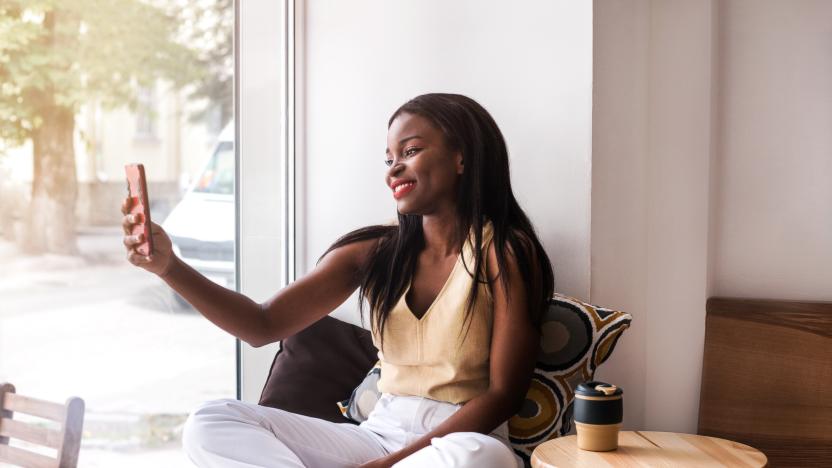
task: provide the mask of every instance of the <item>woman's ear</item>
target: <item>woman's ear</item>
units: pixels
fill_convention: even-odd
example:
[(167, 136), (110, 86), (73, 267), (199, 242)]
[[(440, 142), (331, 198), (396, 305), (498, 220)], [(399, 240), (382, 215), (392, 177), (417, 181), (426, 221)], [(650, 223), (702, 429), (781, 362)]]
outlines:
[(461, 152), (457, 152), (456, 155), (456, 168), (457, 174), (462, 174), (464, 171), (464, 159)]

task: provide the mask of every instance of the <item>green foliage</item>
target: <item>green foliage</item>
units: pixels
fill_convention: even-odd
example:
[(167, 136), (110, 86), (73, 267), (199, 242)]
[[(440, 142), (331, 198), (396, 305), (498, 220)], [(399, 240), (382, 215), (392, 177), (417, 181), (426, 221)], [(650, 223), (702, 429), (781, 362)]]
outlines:
[(234, 0), (191, 0), (182, 2), (172, 11), (181, 20), (182, 42), (189, 44), (196, 54), (198, 62), (205, 72), (194, 84), (193, 91), (187, 96), (193, 100), (205, 99), (209, 104), (190, 115), (191, 122), (204, 121), (213, 111), (218, 111), (218, 127), (223, 127), (233, 116), (233, 74), (234, 70), (233, 57), (234, 6)]
[(163, 79), (178, 87), (203, 79), (205, 68), (199, 62), (196, 52), (180, 43), (180, 24), (172, 9), (166, 10), (163, 5), (133, 0), (0, 0), (0, 121), (0, 139), (9, 144), (22, 143), (43, 123), (45, 113), (56, 107), (69, 108), (75, 113), (82, 104), (96, 102), (109, 109), (124, 105), (135, 106), (137, 88)]

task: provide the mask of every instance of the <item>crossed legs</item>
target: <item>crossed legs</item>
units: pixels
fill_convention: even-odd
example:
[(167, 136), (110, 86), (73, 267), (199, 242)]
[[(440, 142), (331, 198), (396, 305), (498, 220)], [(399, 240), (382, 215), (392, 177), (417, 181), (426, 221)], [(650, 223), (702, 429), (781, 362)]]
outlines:
[[(192, 412), (186, 422), (183, 437), (183, 447), (188, 456), (197, 466), (207, 468), (219, 467), (238, 468), (246, 467), (327, 468), (352, 467), (389, 454), (379, 440), (380, 436), (362, 427), (347, 423), (336, 423), (232, 399), (221, 399), (203, 403)], [(431, 444), (396, 464), (395, 468), (450, 467), (513, 468), (517, 466), (517, 458), (503, 443), (490, 436), (473, 432), (460, 432), (433, 439)]]

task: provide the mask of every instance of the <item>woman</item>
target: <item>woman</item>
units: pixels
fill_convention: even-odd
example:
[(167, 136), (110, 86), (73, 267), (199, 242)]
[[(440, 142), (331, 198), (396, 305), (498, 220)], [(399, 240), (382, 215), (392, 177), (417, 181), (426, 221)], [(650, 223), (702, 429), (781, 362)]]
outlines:
[[(213, 323), (255, 347), (286, 338), (327, 315), (359, 288), (360, 311), (368, 301), (373, 341), (380, 350), (382, 397), (366, 421), (358, 425), (334, 423), (231, 399), (207, 402), (192, 412), (186, 424), (182, 445), (198, 466), (373, 467), (462, 466), (491, 467), (523, 466), (509, 445), (507, 420), (520, 410), (532, 376), (539, 340), (537, 320), (553, 291), (554, 279), (549, 259), (511, 190), (507, 149), (499, 127), (483, 107), (463, 95), (434, 93), (418, 96), (398, 108), (388, 122), (385, 181), (397, 202), (398, 224), (363, 227), (340, 238), (322, 255), (314, 269), (262, 304), (212, 283), (171, 254), (170, 240), (158, 225), (151, 224), (156, 248), (149, 258), (137, 254), (132, 248), (143, 239), (128, 235), (135, 220), (128, 214), (123, 223), (129, 262), (157, 274)], [(122, 207), (123, 214), (129, 211), (129, 198)]]

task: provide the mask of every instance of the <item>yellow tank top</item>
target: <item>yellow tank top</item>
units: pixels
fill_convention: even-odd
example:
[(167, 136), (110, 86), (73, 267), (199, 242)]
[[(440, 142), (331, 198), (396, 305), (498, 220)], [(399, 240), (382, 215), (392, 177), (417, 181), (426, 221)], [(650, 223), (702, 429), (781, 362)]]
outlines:
[[(432, 304), (420, 319), (410, 311), (405, 299), (411, 285), (411, 281), (387, 318), (384, 330), (384, 349), (380, 348), (380, 335), (373, 324), (373, 342), (379, 350), (381, 373), (377, 388), (384, 393), (417, 396), (458, 404), (463, 403), (484, 392), (489, 387), (489, 362), (493, 315), (493, 301), (488, 283), (480, 284), (466, 336), (464, 319), (466, 302), (474, 280), (474, 233), (472, 229), (448, 278)], [(493, 226), (489, 220), (483, 227), (482, 250), (486, 253), (493, 234)]]

